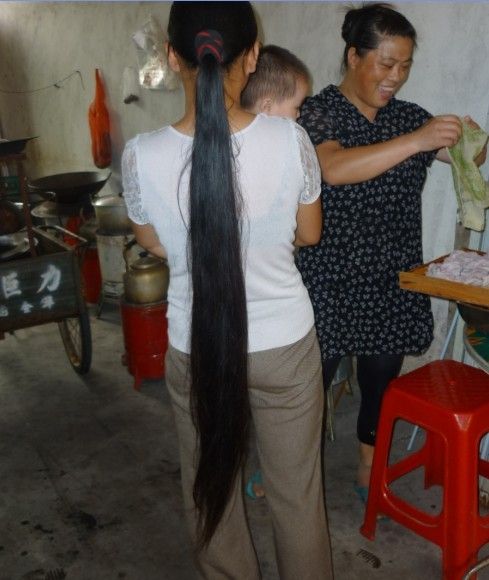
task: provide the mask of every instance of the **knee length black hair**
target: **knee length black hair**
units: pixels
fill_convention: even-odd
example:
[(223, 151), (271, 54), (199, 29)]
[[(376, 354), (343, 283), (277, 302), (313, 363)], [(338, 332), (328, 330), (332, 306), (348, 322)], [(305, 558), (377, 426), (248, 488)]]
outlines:
[[(198, 510), (198, 545), (203, 548), (212, 537), (223, 515), (246, 455), (250, 414), (247, 383), (247, 314), (240, 231), (241, 199), (236, 181), (232, 144), (226, 108), (223, 80), (226, 67), (246, 51), (252, 48), (257, 37), (257, 27), (251, 4), (247, 2), (173, 2), (171, 9), (168, 29), (169, 43), (190, 67), (197, 68), (195, 130), (191, 160), (189, 245), (193, 296), (191, 337), (191, 409), (199, 441), (197, 470), (193, 490), (194, 501)], [(200, 51), (195, 48), (195, 37), (202, 31), (211, 31), (212, 50)]]

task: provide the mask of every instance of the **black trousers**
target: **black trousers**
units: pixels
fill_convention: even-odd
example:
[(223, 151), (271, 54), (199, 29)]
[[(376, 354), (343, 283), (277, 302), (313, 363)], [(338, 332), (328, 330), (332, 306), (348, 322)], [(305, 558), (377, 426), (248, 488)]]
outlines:
[[(380, 354), (382, 355), (357, 355), (357, 378), (361, 394), (361, 402), (357, 422), (357, 435), (360, 442), (370, 445), (375, 445), (375, 436), (383, 394), (390, 381), (398, 376), (402, 366), (404, 355)], [(330, 386), (342, 357), (340, 356), (322, 360), (323, 382), (326, 391)]]

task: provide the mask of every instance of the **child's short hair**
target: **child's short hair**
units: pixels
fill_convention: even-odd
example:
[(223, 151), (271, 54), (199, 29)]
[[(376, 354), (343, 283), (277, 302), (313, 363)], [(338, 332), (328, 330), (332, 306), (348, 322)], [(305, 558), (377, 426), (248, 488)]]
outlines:
[(274, 45), (268, 45), (261, 48), (255, 72), (250, 75), (247, 85), (241, 94), (241, 106), (246, 109), (252, 109), (260, 99), (271, 98), (278, 102), (294, 96), (296, 89), (297, 78), (302, 78), (309, 83), (311, 77), (307, 66), (298, 58), (288, 50)]

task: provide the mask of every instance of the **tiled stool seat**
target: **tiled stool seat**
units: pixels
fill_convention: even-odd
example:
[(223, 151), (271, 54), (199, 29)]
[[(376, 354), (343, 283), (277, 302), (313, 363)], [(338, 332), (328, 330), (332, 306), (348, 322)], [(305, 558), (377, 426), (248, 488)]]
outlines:
[[(489, 430), (489, 375), (481, 370), (455, 361), (439, 360), (428, 364), (391, 382), (384, 396), (376, 438), (376, 444), (364, 523), (360, 530), (362, 534), (372, 540), (375, 534), (377, 515), (381, 513), (441, 547), (443, 552), (443, 580), (461, 580), (466, 572), (476, 561), (479, 548), (489, 541), (489, 516), (479, 516), (478, 475), (489, 477), (489, 462), (479, 459), (479, 446), (481, 439)], [(392, 482), (422, 465), (425, 469), (425, 488), (437, 483), (443, 486), (443, 507), (438, 515), (430, 515), (395, 495), (389, 486)], [(395, 422), (399, 419), (416, 424), (426, 430), (426, 441), (423, 448), (393, 464), (387, 464)]]

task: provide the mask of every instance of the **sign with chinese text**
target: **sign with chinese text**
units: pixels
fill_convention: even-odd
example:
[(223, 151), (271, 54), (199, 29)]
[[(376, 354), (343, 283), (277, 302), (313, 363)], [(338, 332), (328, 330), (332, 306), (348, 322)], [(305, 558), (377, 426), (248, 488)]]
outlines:
[(79, 310), (78, 296), (79, 292), (76, 277), (73, 252), (59, 252), (53, 254), (9, 262), (0, 265), (0, 331), (7, 331), (56, 320), (66, 317), (77, 315)]

